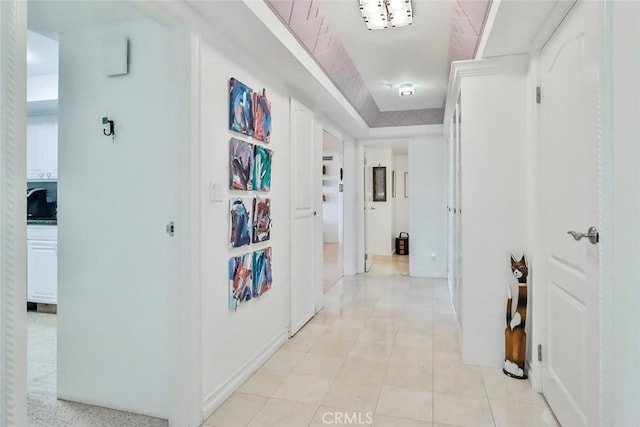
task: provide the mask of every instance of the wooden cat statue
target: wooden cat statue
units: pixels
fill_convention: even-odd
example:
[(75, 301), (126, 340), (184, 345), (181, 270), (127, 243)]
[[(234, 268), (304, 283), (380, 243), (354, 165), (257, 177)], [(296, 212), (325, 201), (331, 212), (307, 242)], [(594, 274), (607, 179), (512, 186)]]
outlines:
[(506, 316), (505, 343), (505, 358), (503, 372), (507, 375), (519, 379), (526, 379), (527, 377), (525, 370), (526, 348), (526, 335), (525, 330), (527, 299), (527, 283), (528, 269), (524, 255), (518, 262), (511, 254), (511, 268), (514, 276), (518, 281), (518, 287), (517, 306), (514, 314), (512, 310), (512, 299), (511, 286), (508, 287), (508, 296)]

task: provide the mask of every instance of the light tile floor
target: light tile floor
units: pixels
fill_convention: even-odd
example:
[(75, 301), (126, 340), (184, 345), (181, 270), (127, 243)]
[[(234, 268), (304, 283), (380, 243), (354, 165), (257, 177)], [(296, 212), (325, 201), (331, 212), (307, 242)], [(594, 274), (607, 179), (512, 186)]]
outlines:
[(323, 291), (325, 292), (332, 286), (337, 283), (342, 276), (341, 272), (340, 263), (342, 255), (342, 246), (338, 243), (323, 243)]
[(404, 275), (408, 267), (407, 257), (375, 259), (371, 273), (342, 279), (325, 294), (325, 308), (292, 338), (204, 423), (208, 426), (286, 426), (371, 425), (379, 427), (476, 426), (554, 426), (558, 425), (544, 398), (531, 389), (528, 382), (508, 378), (500, 370), (467, 366), (462, 363), (456, 326), (445, 281), (413, 278)]
[(28, 312), (27, 361), (28, 420), (29, 426), (45, 427), (62, 426), (85, 427), (153, 427), (168, 426), (167, 421), (155, 418), (94, 406), (60, 400), (56, 399), (57, 380), (56, 376), (57, 350), (57, 315), (51, 314)]

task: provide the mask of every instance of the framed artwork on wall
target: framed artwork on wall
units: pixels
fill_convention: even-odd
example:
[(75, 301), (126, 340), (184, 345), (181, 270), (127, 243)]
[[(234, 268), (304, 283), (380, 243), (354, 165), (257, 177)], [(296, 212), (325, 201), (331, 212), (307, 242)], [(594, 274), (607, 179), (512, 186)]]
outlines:
[(392, 172), (392, 198), (395, 198), (396, 196), (396, 174), (395, 170), (393, 171)]
[(242, 190), (249, 191), (253, 190), (254, 158), (254, 147), (251, 143), (231, 137), (229, 149), (229, 188), (235, 190)]
[(386, 191), (386, 167), (382, 166), (372, 167), (373, 175), (373, 180), (372, 178), (373, 186), (373, 201), (381, 201), (386, 202), (387, 198)]
[(238, 198), (230, 201), (230, 215), (229, 248), (236, 248), (251, 244), (251, 218), (250, 213), (242, 199)]
[(252, 107), (253, 109), (252, 116), (253, 114), (253, 138), (268, 143), (270, 142), (271, 130), (271, 103), (266, 96), (266, 89), (262, 89), (262, 93), (256, 92), (253, 93)]
[(270, 202), (270, 198), (255, 198), (253, 202), (253, 243), (257, 243), (269, 240), (270, 239), (271, 223)]
[(407, 198), (409, 197), (408, 192), (408, 172), (405, 172), (404, 175), (404, 197)]
[(253, 119), (252, 96), (253, 90), (235, 78), (231, 78), (229, 90), (230, 95), (229, 100), (229, 129), (250, 136), (253, 134)]
[(271, 170), (273, 151), (259, 145), (255, 145), (255, 157), (253, 171), (254, 169), (253, 184), (254, 190), (265, 192), (270, 191), (271, 183)]
[(235, 311), (239, 306), (253, 298), (253, 287), (252, 254), (246, 254), (230, 258), (229, 263), (229, 309)]
[(254, 252), (253, 255), (253, 296), (258, 297), (271, 289), (272, 281), (272, 269), (271, 264), (272, 252), (272, 248), (268, 246), (268, 248)]

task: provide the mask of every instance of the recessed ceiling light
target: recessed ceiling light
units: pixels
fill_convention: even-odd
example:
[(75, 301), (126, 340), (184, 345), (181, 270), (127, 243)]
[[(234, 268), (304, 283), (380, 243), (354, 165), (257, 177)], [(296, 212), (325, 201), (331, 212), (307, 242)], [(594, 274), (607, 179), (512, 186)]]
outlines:
[(399, 95), (402, 96), (410, 96), (414, 94), (414, 88), (412, 84), (401, 84), (399, 88)]
[(413, 16), (411, 0), (358, 0), (361, 13), (369, 30), (403, 26), (411, 25)]

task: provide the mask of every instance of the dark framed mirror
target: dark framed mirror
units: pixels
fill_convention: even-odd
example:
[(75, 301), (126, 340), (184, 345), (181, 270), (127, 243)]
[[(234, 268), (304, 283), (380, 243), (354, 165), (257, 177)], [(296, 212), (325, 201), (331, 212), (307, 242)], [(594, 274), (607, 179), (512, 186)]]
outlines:
[(373, 173), (373, 201), (387, 201), (386, 188), (386, 167), (382, 166), (372, 167)]

